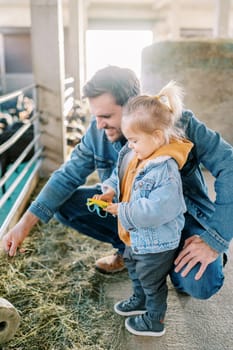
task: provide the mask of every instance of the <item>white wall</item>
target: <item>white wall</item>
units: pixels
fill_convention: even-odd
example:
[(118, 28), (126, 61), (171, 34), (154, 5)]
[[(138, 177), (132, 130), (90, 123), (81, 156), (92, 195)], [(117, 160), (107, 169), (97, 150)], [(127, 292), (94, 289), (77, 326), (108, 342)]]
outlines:
[[(207, 37), (213, 35), (216, 18), (216, 0), (146, 0), (142, 1), (138, 0), (88, 0), (84, 0), (90, 27), (109, 29), (109, 26), (125, 29), (126, 25), (133, 27), (138, 26), (145, 29), (151, 29), (154, 33), (153, 37), (154, 41), (159, 41), (169, 39), (175, 39), (179, 38), (181, 33), (186, 36), (194, 34)], [(0, 35), (6, 35), (25, 32), (30, 33), (31, 22), (30, 13), (30, 0), (0, 0)], [(25, 72), (25, 77), (23, 77), (22, 72), (5, 72), (3, 65), (3, 61), (6, 66), (5, 58), (4, 43), (4, 38), (0, 46), (0, 84), (6, 83), (8, 92), (14, 85), (14, 77), (7, 74), (13, 74), (20, 73), (17, 79), (19, 86), (24, 82), (31, 81), (31, 72)], [(66, 72), (69, 71), (67, 63), (69, 58), (68, 48), (69, 48), (68, 42), (69, 38), (68, 34), (69, 28), (69, 0), (63, 0), (63, 21), (65, 29), (65, 56)], [(231, 13), (229, 27), (229, 35), (233, 39), (233, 0), (231, 0)], [(48, 5), (53, 2), (57, 0), (48, 0)], [(2, 87), (0, 85), (0, 92)]]

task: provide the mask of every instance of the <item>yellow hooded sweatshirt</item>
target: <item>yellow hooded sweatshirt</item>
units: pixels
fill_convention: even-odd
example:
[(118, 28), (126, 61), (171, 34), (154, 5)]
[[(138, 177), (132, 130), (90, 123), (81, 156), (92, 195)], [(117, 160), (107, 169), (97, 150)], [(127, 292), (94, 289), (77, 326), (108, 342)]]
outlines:
[[(135, 177), (139, 171), (141, 169), (145, 166), (147, 162), (158, 157), (163, 156), (169, 156), (173, 158), (177, 162), (179, 169), (182, 169), (187, 160), (189, 152), (190, 152), (194, 144), (186, 139), (172, 139), (169, 144), (166, 144), (157, 150), (147, 158), (141, 161), (135, 155), (129, 163), (121, 182), (121, 199), (120, 197), (121, 202), (129, 202), (131, 194), (132, 185)], [(128, 232), (123, 228), (119, 220), (118, 221), (118, 233), (120, 238), (125, 244), (130, 246), (130, 236)]]

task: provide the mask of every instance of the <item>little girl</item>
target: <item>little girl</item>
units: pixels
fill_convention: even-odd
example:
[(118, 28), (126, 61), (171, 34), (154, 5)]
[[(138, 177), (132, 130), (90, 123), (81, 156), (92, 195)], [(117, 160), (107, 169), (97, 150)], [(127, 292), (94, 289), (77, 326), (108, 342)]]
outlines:
[[(126, 319), (125, 325), (128, 331), (136, 335), (155, 336), (160, 336), (165, 333), (164, 322), (165, 313), (167, 308), (167, 288), (166, 279), (172, 266), (180, 240), (182, 229), (184, 225), (184, 213), (186, 209), (182, 191), (182, 185), (179, 171), (185, 163), (192, 147), (192, 143), (183, 138), (182, 131), (175, 126), (180, 118), (182, 110), (182, 91), (174, 82), (170, 82), (157, 96), (138, 96), (130, 100), (124, 111), (122, 119), (122, 131), (128, 142), (120, 152), (117, 166), (111, 177), (104, 182), (103, 187), (104, 194), (95, 196), (95, 198), (111, 202), (105, 210), (113, 215), (118, 215), (118, 222), (119, 236), (126, 246), (124, 254), (124, 260), (132, 281), (133, 295), (126, 300), (118, 302), (114, 307), (115, 312), (124, 316), (131, 316)], [(112, 203), (116, 197), (118, 203)]]

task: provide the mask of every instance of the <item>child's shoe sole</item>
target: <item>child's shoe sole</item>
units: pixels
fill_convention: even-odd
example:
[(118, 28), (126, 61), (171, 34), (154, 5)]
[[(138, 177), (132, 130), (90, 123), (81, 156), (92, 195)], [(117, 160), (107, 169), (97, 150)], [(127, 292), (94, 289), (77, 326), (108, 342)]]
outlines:
[(125, 326), (127, 330), (131, 333), (135, 335), (144, 336), (148, 336), (159, 337), (164, 335), (166, 331), (165, 327), (162, 331), (153, 331), (141, 330), (143, 331), (137, 330), (131, 327), (130, 322), (130, 318), (127, 318), (125, 321)]

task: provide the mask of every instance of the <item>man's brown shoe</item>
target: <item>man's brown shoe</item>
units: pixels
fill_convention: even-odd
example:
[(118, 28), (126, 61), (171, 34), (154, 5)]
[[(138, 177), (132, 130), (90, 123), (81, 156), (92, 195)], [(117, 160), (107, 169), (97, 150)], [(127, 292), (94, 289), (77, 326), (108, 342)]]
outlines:
[(107, 273), (112, 273), (119, 272), (125, 269), (124, 261), (122, 255), (121, 255), (118, 253), (116, 253), (116, 254), (101, 258), (96, 261), (96, 263), (95, 267), (99, 272), (109, 274)]

